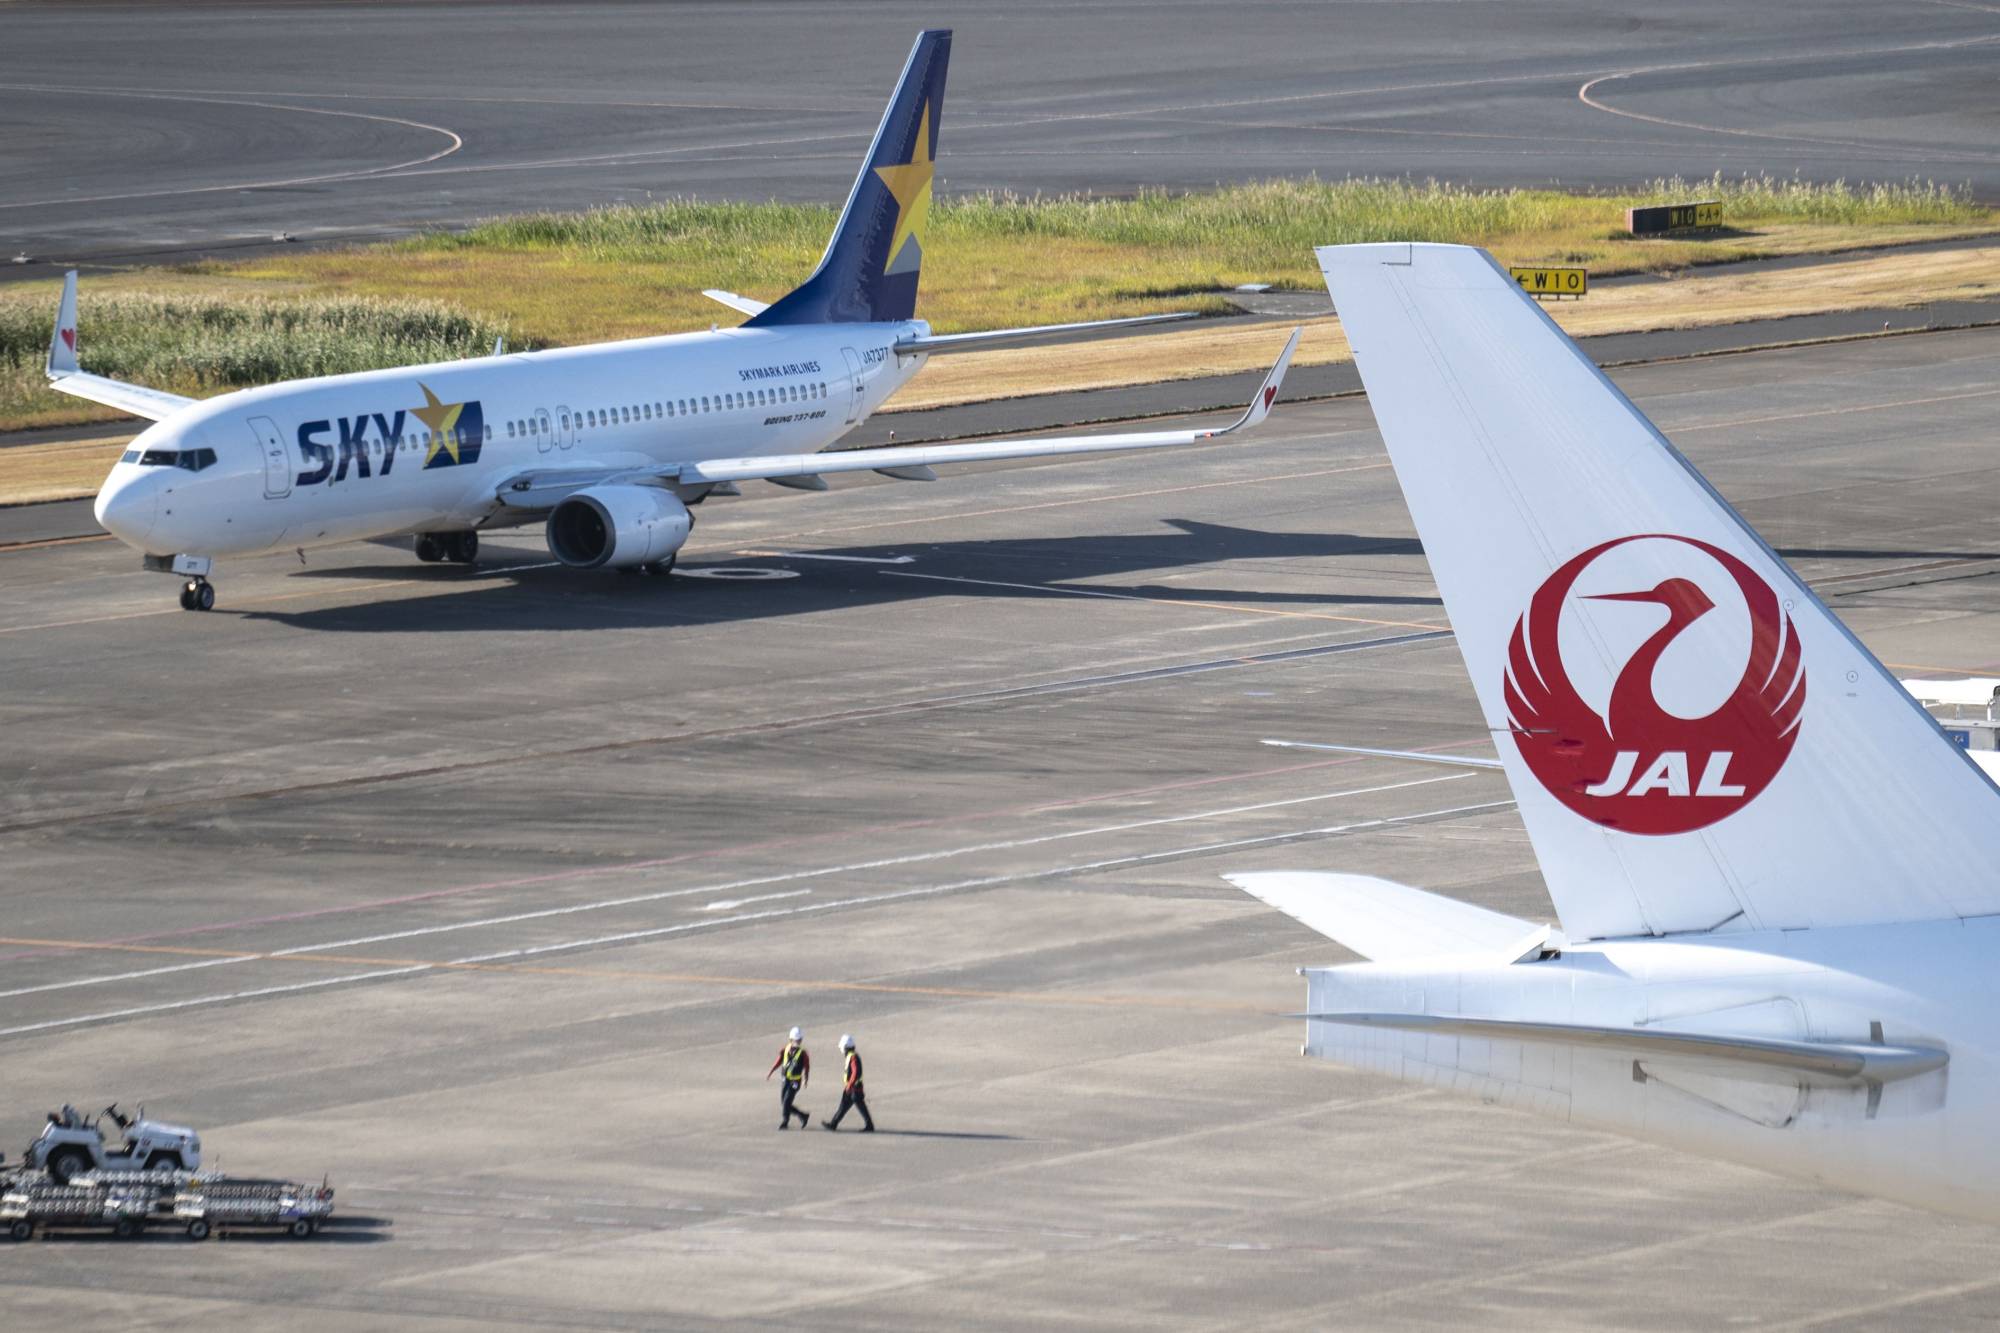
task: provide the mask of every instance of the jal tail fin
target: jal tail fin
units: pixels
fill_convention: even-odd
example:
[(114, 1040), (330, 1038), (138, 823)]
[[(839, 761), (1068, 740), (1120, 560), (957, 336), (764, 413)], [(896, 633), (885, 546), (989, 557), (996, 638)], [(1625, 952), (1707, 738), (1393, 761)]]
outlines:
[(928, 30), (919, 34), (819, 266), (804, 284), (748, 320), (746, 326), (901, 321), (914, 317), (927, 218), (932, 204), (932, 183), (951, 42), (950, 30)]
[(1321, 267), (1564, 930), (1575, 939), (1728, 929), (1788, 929), (1945, 919), (2000, 914), (2000, 792), (1729, 505), (1485, 252), (1456, 245), (1380, 244), (1320, 248)]

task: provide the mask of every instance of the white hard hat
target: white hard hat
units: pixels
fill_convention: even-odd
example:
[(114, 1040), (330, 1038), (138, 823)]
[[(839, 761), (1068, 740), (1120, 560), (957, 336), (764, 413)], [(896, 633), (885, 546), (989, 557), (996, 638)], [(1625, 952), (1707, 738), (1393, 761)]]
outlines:
[(789, 1039), (793, 1041), (801, 1041), (803, 1037), (803, 1033), (800, 1027), (795, 1026), (790, 1029)]
[(854, 1046), (854, 1040), (852, 1036), (844, 1033), (839, 1040), (839, 1048), (843, 1050), (851, 1050)]

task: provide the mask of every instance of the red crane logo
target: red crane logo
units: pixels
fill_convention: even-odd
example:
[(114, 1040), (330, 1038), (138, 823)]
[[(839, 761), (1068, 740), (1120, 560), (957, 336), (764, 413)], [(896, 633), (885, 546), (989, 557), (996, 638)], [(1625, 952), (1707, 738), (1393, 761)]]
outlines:
[[(1765, 789), (1784, 765), (1797, 738), (1807, 689), (1801, 648), (1795, 628), (1771, 587), (1740, 559), (1708, 543), (1667, 534), (1644, 534), (1607, 541), (1572, 557), (1541, 585), (1512, 633), (1504, 691), (1511, 736), (1529, 769), (1562, 804), (1596, 823), (1631, 834), (1680, 834), (1704, 828), (1739, 810)], [(1667, 619), (1632, 655), (1615, 678), (1605, 716), (1600, 717), (1573, 687), (1562, 661), (1558, 633), (1561, 611), (1578, 577), (1602, 554), (1640, 539), (1678, 542), (1709, 555), (1733, 577), (1745, 601), (1751, 628), (1750, 651), (1740, 680), (1722, 704), (1704, 717), (1684, 718), (1664, 709), (1653, 694), (1654, 669), (1675, 639), (1716, 604), (1688, 578), (1668, 577), (1649, 589), (1597, 595), (1591, 599), (1654, 603), (1666, 609)]]

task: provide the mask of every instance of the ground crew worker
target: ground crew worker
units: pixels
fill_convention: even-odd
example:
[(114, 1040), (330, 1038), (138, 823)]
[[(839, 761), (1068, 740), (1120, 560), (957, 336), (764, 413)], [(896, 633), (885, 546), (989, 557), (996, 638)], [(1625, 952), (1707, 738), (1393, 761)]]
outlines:
[(862, 1062), (851, 1035), (842, 1034), (839, 1045), (845, 1057), (845, 1078), (839, 1107), (831, 1120), (822, 1120), (822, 1127), (830, 1131), (837, 1130), (840, 1121), (851, 1108), (858, 1111), (864, 1123), (863, 1133), (875, 1131), (865, 1098)]
[(768, 1081), (772, 1074), (782, 1071), (781, 1096), (781, 1130), (789, 1129), (793, 1115), (798, 1116), (802, 1127), (810, 1127), (810, 1114), (794, 1105), (795, 1098), (809, 1080), (810, 1060), (803, 1043), (802, 1029), (795, 1026), (790, 1030), (788, 1042), (780, 1051), (766, 1077)]

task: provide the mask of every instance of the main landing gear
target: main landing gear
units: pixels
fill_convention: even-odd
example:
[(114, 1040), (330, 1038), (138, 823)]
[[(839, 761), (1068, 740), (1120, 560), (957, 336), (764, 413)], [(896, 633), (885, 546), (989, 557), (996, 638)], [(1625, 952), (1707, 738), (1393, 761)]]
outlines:
[(469, 531), (418, 534), (415, 543), (415, 553), (420, 561), (431, 563), (443, 561), (467, 565), (473, 564), (476, 560), (478, 548), (478, 532)]
[(216, 598), (215, 589), (208, 579), (212, 566), (212, 558), (179, 554), (168, 556), (144, 555), (142, 564), (147, 571), (167, 573), (182, 577), (185, 581), (180, 594), (180, 604), (183, 610), (208, 611), (214, 607)]

